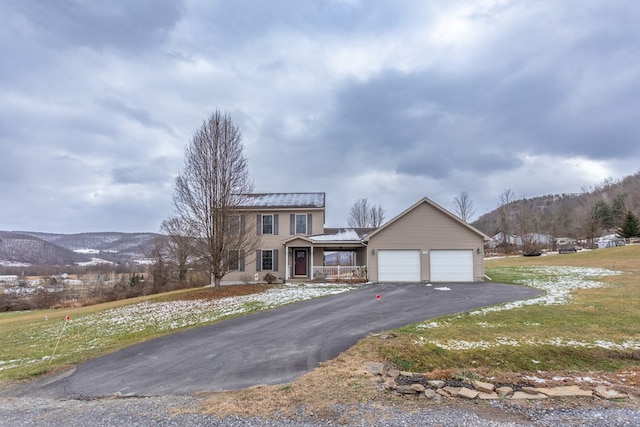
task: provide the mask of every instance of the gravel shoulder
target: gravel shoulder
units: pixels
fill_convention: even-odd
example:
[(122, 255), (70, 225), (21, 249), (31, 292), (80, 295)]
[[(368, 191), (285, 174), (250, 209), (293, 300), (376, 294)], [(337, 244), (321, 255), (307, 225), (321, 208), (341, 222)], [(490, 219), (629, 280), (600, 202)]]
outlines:
[(301, 409), (299, 413), (280, 417), (247, 417), (236, 415), (220, 416), (204, 413), (202, 407), (205, 398), (196, 396), (163, 396), (159, 397), (124, 398), (106, 398), (90, 400), (61, 400), (45, 398), (7, 398), (0, 400), (0, 426), (28, 425), (33, 426), (63, 426), (67, 427), (84, 426), (241, 426), (329, 426), (342, 425), (365, 426), (405, 426), (409, 425), (488, 426), (504, 427), (511, 426), (583, 426), (588, 425), (629, 426), (640, 425), (640, 412), (635, 408), (613, 405), (590, 407), (571, 407), (576, 403), (564, 401), (558, 408), (535, 405), (510, 407), (498, 402), (477, 404), (457, 401), (439, 405), (406, 405), (399, 407), (394, 405), (362, 404), (334, 405), (331, 411), (314, 413)]
[[(510, 427), (517, 426), (558, 427), (602, 425), (626, 427), (640, 425), (640, 401), (636, 387), (628, 399), (609, 401), (597, 398), (563, 398), (538, 401), (468, 401), (461, 399), (443, 399), (438, 402), (395, 397), (377, 387), (377, 380), (360, 368), (372, 355), (364, 352), (362, 347), (357, 345), (291, 383), (270, 386), (264, 385), (241, 390), (183, 395), (171, 395), (144, 397), (130, 397), (116, 396), (87, 399), (36, 398), (26, 393), (20, 397), (0, 397), (0, 426), (121, 426), (267, 426), (278, 427), (309, 426), (409, 426), (420, 425)], [(26, 383), (11, 386), (13, 390), (30, 385)], [(39, 378), (35, 382), (55, 379)], [(8, 390), (4, 383), (4, 396)]]

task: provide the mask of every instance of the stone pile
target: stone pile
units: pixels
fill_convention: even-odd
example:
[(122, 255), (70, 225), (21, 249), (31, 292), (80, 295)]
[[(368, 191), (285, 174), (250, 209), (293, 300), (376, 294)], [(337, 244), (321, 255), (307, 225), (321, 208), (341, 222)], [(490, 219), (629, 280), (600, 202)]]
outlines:
[(540, 387), (497, 385), (482, 381), (465, 382), (453, 380), (430, 380), (423, 374), (402, 371), (395, 369), (387, 369), (383, 363), (370, 362), (365, 365), (365, 372), (376, 377), (379, 387), (397, 396), (414, 397), (418, 399), (440, 400), (444, 398), (459, 398), (471, 400), (513, 399), (528, 400), (544, 399), (556, 397), (598, 397), (604, 399), (626, 399), (628, 395), (604, 386), (598, 386), (591, 390), (585, 390), (575, 385), (552, 387)]

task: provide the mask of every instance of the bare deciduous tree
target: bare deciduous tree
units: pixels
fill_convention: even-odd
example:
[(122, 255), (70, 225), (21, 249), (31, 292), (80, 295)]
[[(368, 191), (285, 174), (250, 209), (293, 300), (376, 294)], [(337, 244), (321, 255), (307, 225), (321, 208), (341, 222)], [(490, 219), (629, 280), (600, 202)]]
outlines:
[(368, 223), (369, 211), (369, 206), (367, 198), (361, 198), (354, 203), (351, 208), (348, 218), (348, 226), (355, 228), (362, 228), (366, 227)]
[(511, 209), (510, 205), (515, 199), (515, 195), (511, 189), (505, 189), (498, 198), (499, 222), (500, 230), (502, 233), (504, 248), (506, 253), (510, 253), (510, 241), (512, 232)]
[(589, 242), (589, 247), (592, 248), (595, 246), (595, 238), (601, 233), (600, 225), (600, 221), (596, 214), (595, 201), (590, 197), (579, 212), (581, 218), (579, 221), (582, 227), (582, 237)]
[(187, 263), (190, 255), (194, 254), (193, 244), (194, 242), (193, 235), (186, 222), (182, 221), (180, 217), (174, 216), (164, 221), (161, 225), (161, 230), (165, 233), (167, 238), (164, 243), (167, 250), (176, 264), (176, 274), (178, 282), (185, 282), (187, 271)]
[(371, 208), (371, 219), (370, 223), (371, 227), (375, 228), (379, 228), (381, 226), (384, 221), (385, 217), (385, 212), (383, 208), (379, 205), (373, 205)]
[(162, 290), (166, 289), (169, 282), (169, 266), (166, 257), (166, 255), (169, 238), (168, 236), (158, 236), (154, 241), (153, 247), (151, 251), (150, 256), (153, 261), (149, 266), (149, 273), (153, 282), (153, 289), (154, 293), (159, 292)]
[(368, 198), (361, 198), (353, 204), (350, 210), (348, 221), (349, 227), (358, 228), (377, 228), (381, 226), (384, 220), (385, 214), (384, 209), (379, 205), (369, 205)]
[(475, 214), (476, 210), (472, 201), (467, 191), (461, 191), (459, 195), (454, 198), (454, 209), (458, 217), (463, 221), (468, 223)]
[(253, 191), (253, 183), (250, 176), (239, 129), (226, 114), (215, 111), (194, 134), (185, 149), (185, 166), (175, 181), (174, 205), (176, 215), (189, 231), (193, 240), (193, 251), (196, 256), (207, 263), (212, 284), (217, 291), (220, 287), (221, 280), (230, 270), (230, 264), (237, 261), (240, 254), (249, 254), (257, 248), (259, 240), (251, 215), (245, 215), (241, 207), (246, 206), (247, 195)]
[(539, 242), (534, 242), (534, 225), (535, 219), (531, 214), (529, 207), (527, 203), (527, 199), (523, 198), (516, 203), (516, 228), (522, 249), (524, 253), (529, 252), (535, 249), (539, 249), (538, 246)]
[(558, 203), (553, 203), (547, 208), (548, 214), (548, 218), (546, 222), (546, 229), (547, 233), (551, 236), (551, 241), (552, 247), (550, 248), (554, 251), (557, 250), (557, 240), (559, 236), (561, 229), (565, 229), (569, 222), (569, 218), (567, 214), (561, 207)]

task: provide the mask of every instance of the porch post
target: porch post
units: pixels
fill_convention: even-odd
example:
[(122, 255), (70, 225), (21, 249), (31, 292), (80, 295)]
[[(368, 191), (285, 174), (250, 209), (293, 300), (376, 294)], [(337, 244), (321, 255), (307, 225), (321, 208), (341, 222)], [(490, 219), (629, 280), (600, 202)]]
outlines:
[(314, 246), (311, 246), (310, 252), (311, 254), (310, 267), (311, 265), (310, 279), (313, 280), (314, 278), (314, 263), (313, 265), (314, 259)]
[(288, 248), (288, 244), (285, 244), (285, 281), (286, 283), (289, 279), (289, 263)]

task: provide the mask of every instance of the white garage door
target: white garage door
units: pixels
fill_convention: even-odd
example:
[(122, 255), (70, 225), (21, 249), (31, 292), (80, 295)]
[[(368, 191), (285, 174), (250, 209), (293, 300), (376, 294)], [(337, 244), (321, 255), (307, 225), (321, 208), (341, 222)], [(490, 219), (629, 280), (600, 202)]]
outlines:
[(436, 282), (472, 282), (474, 278), (473, 273), (473, 254), (472, 250), (430, 250), (430, 263), (431, 281)]
[(417, 250), (378, 250), (378, 282), (420, 282), (420, 252)]

